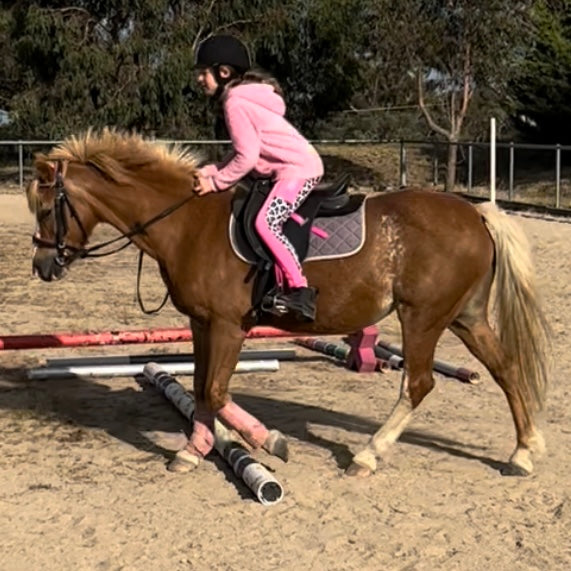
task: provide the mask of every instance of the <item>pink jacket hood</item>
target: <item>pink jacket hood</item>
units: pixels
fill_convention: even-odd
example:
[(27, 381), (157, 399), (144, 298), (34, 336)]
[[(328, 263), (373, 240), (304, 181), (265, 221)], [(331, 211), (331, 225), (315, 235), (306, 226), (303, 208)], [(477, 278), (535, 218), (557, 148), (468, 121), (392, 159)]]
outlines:
[(308, 179), (323, 176), (323, 164), (316, 150), (285, 118), (286, 106), (284, 100), (271, 85), (259, 83), (237, 85), (227, 90), (222, 102), (226, 125), (233, 145), (233, 153), (220, 165), (208, 165), (201, 170), (201, 175), (211, 177), (215, 187), (219, 190), (224, 190), (232, 186), (250, 172), (275, 179)]
[(270, 84), (252, 83), (250, 84), (242, 84), (228, 90), (224, 100), (224, 104), (237, 98), (244, 100), (283, 117), (286, 111), (286, 105), (284, 99), (274, 89)]

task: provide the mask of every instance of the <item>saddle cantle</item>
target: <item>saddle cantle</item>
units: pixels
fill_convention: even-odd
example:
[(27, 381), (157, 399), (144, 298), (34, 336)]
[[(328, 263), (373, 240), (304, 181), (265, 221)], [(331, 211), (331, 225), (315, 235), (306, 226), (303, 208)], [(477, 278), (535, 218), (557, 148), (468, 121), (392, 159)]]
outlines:
[[(317, 184), (296, 212), (297, 218), (303, 220), (302, 224), (292, 218), (283, 225), (284, 233), (294, 248), (300, 261), (342, 257), (353, 254), (362, 247), (364, 239), (364, 194), (348, 194), (350, 176), (344, 175), (333, 182)], [(247, 178), (240, 182), (233, 198), (229, 229), (230, 242), (236, 255), (241, 259), (252, 264), (256, 275), (253, 296), (253, 306), (257, 307), (264, 295), (275, 283), (273, 255), (259, 238), (255, 230), (255, 219), (273, 184), (272, 180)], [(319, 236), (311, 232), (315, 223), (322, 231)]]

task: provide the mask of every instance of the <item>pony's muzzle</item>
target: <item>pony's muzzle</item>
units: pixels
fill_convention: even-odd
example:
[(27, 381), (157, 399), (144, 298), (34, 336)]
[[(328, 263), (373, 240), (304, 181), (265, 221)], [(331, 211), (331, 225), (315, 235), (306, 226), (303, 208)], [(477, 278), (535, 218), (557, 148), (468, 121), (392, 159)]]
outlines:
[(55, 249), (47, 248), (37, 248), (33, 256), (32, 265), (33, 274), (39, 276), (43, 281), (47, 282), (63, 278), (64, 273), (64, 267), (56, 262), (57, 256), (57, 252)]

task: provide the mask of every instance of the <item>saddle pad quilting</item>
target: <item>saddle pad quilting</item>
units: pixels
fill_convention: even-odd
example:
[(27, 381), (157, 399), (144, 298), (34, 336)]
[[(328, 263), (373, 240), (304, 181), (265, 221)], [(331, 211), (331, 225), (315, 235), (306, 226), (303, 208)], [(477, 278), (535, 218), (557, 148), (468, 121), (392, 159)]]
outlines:
[[(327, 232), (329, 238), (325, 239), (311, 233), (310, 238), (308, 254), (304, 261), (333, 259), (347, 257), (355, 254), (363, 247), (365, 239), (365, 200), (360, 208), (354, 212), (346, 215), (335, 217), (317, 218), (313, 225)], [(229, 234), (231, 245), (237, 257), (246, 262), (253, 263), (255, 260), (248, 259), (239, 251), (235, 234), (236, 221), (232, 214), (229, 223)]]
[(328, 233), (329, 237), (327, 239), (323, 239), (312, 233), (310, 239), (310, 243), (307, 260), (313, 260), (330, 259), (349, 256), (359, 251), (363, 245), (365, 233), (364, 232), (365, 220), (364, 215), (365, 211), (363, 203), (358, 210), (350, 214), (338, 217), (330, 217), (317, 219), (314, 225)]

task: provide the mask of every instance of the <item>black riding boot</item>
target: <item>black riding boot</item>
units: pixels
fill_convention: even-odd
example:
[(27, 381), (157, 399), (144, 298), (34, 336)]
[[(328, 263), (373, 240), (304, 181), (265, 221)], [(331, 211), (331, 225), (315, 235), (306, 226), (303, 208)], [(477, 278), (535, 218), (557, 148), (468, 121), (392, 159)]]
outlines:
[(274, 307), (282, 309), (283, 313), (292, 313), (299, 321), (311, 322), (315, 320), (316, 310), (316, 300), (317, 290), (313, 287), (301, 287), (297, 288), (292, 288), (289, 292), (278, 294), (274, 299)]

